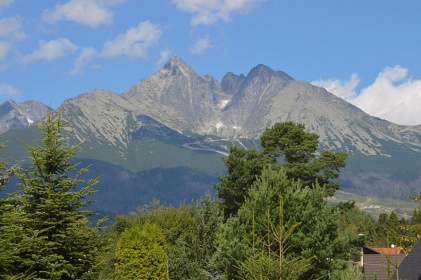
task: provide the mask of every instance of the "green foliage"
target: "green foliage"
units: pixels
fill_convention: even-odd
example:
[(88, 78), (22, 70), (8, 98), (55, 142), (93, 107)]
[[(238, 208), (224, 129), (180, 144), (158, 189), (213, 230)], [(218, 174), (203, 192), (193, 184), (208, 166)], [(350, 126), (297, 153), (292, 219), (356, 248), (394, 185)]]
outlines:
[[(5, 222), (1, 234), (7, 238), (9, 252), (13, 251), (6, 263), (14, 265), (6, 267), (6, 275), (21, 275), (27, 278), (31, 276), (40, 279), (95, 279), (96, 275), (97, 258), (103, 246), (99, 227), (94, 227), (89, 224), (88, 219), (93, 213), (84, 209), (89, 202), (86, 197), (95, 191), (91, 188), (99, 181), (95, 178), (86, 182), (80, 177), (87, 172), (88, 168), (80, 168), (77, 172), (77, 165), (71, 163), (72, 157), (79, 146), (66, 146), (62, 133), (65, 125), (61, 120), (60, 114), (54, 116), (49, 112), (45, 123), (39, 125), (43, 135), (43, 145), (26, 147), (33, 165), (28, 168), (15, 168), (14, 173), (20, 181), (17, 192), (7, 198), (7, 208)], [(9, 237), (10, 232), (16, 232), (13, 238)], [(69, 176), (72, 172), (76, 173), (75, 177)]]
[[(211, 259), (215, 251), (214, 243), (217, 236), (217, 230), (222, 222), (223, 218), (217, 201), (208, 194), (204, 198), (189, 204), (182, 204), (177, 208), (170, 206), (160, 205), (159, 201), (154, 201), (149, 205), (145, 205), (139, 208), (137, 212), (129, 215), (118, 215), (113, 226), (113, 230), (116, 240), (124, 232), (134, 227), (138, 227), (142, 228), (145, 224), (152, 223), (158, 225), (165, 237), (166, 245), (166, 251), (168, 258), (168, 274), (170, 279), (214, 279), (215, 273), (211, 264)], [(112, 260), (105, 269), (103, 274), (103, 278), (109, 277), (114, 269), (114, 262), (115, 252), (111, 252), (112, 256), (107, 258)]]
[(133, 227), (123, 232), (120, 237), (117, 244), (117, 248), (115, 256), (115, 268), (114, 279), (155, 279), (159, 280), (163, 279), (167, 279), (167, 260), (165, 238), (161, 230), (157, 225), (147, 223), (140, 227)]
[(283, 156), (286, 164), (288, 178), (293, 179), (300, 179), (304, 186), (311, 186), (316, 183), (326, 187), (326, 195), (333, 195), (335, 191), (339, 188), (338, 182), (332, 182), (332, 180), (338, 178), (340, 168), (345, 167), (347, 154), (343, 152), (338, 152), (324, 151), (317, 157), (318, 140), (319, 136), (314, 133), (306, 132), (304, 124), (296, 124), (292, 122), (285, 122), (283, 123), (275, 123), (272, 127), (266, 128), (261, 138), (263, 153), (271, 157), (276, 158)]
[[(279, 272), (279, 264), (278, 269), (279, 276), (286, 277), (294, 272), (297, 274), (297, 279), (313, 279), (327, 276), (330, 265), (328, 260), (336, 257), (335, 247), (339, 246), (338, 231), (338, 213), (325, 201), (325, 190), (316, 184), (313, 188), (304, 187), (298, 182), (287, 178), (286, 171), (266, 168), (249, 191), (248, 197), (238, 212), (238, 217), (230, 219), (222, 226), (221, 233), (218, 239), (218, 252), (214, 258), (215, 265), (223, 271), (227, 279), (239, 279), (244, 272), (239, 269), (239, 265), (249, 267), (254, 263), (257, 267), (265, 263), (272, 268), (266, 272), (273, 271), (274, 256), (284, 256), (285, 265)], [(281, 195), (284, 202), (281, 212), (279, 201)], [(305, 266), (306, 260), (311, 260), (311, 265)], [(268, 253), (263, 259), (263, 251)], [(275, 225), (281, 226), (277, 231)], [(279, 245), (280, 239), (283, 244)]]
[(345, 247), (336, 247), (337, 251), (343, 253), (339, 253), (341, 259), (343, 260), (356, 262), (360, 261), (361, 255), (361, 247), (365, 246), (367, 241), (370, 245), (374, 237), (372, 234), (375, 222), (373, 218), (355, 206), (355, 201), (342, 201), (335, 207), (339, 214), (339, 234), (338, 238), (343, 242), (339, 242)]
[[(8, 166), (8, 159), (1, 158), (0, 161), (0, 191), (1, 191), (9, 180), (12, 173), (12, 171)], [(2, 143), (0, 143), (0, 155), (3, 155), (4, 149), (6, 148), (4, 144)], [(1, 199), (0, 202), (1, 204)]]
[[(10, 270), (13, 265), (14, 260), (17, 258), (17, 255), (13, 249), (11, 249), (13, 246), (13, 241), (14, 235), (19, 235), (19, 230), (14, 228), (11, 222), (15, 213), (13, 213), (15, 208), (13, 205), (14, 203), (9, 199), (0, 197), (0, 238), (3, 242), (0, 242), (0, 276)], [(11, 174), (11, 170), (9, 169), (7, 159), (1, 158), (0, 161), (0, 193), (6, 184), (9, 180)], [(0, 155), (2, 156), (5, 148), (4, 144), (0, 142)]]
[(230, 215), (235, 215), (243, 203), (247, 196), (247, 191), (260, 174), (264, 167), (271, 163), (275, 163), (275, 160), (256, 150), (250, 150), (230, 145), (230, 153), (228, 157), (224, 159), (225, 164), (228, 170), (227, 175), (220, 175), (218, 178), (220, 182), (214, 186), (218, 192), (218, 196), (222, 199), (221, 203), (224, 210), (224, 214), (227, 219)]
[[(286, 229), (284, 222), (284, 205), (282, 195), (280, 195), (279, 210), (279, 225), (273, 224), (270, 215), (270, 210), (267, 211), (267, 223), (264, 237), (261, 232), (255, 230), (254, 214), (253, 216), (252, 231), (252, 248), (251, 253), (246, 257), (245, 261), (239, 262), (239, 273), (243, 279), (299, 279), (312, 267), (311, 258), (304, 258), (300, 256), (292, 258), (288, 256), (288, 251), (290, 247), (287, 241), (301, 223), (297, 223)], [(252, 198), (258, 198), (260, 191), (258, 193), (249, 195)], [(253, 187), (249, 192), (253, 192)]]
[(413, 227), (413, 231), (418, 235), (421, 236), (421, 191), (418, 197), (413, 197), (413, 199), (419, 202), (419, 205), (417, 209), (414, 209), (411, 221)]
[(292, 122), (286, 122), (282, 123), (277, 123), (270, 128), (266, 128), (261, 137), (261, 143), (265, 154), (270, 156), (276, 158), (282, 155), (285, 157), (285, 161), (289, 163), (298, 163), (303, 164), (308, 163), (314, 159), (318, 144), (318, 140), (319, 136), (317, 134), (304, 131), (305, 127), (303, 124), (296, 124)]
[(408, 250), (410, 249), (415, 242), (417, 238), (413, 236), (410, 229), (410, 225), (407, 221), (399, 218), (394, 210), (390, 214), (386, 213), (380, 213), (378, 218), (369, 234), (374, 237), (370, 239), (371, 246), (382, 247), (388, 247), (392, 245), (392, 244), (403, 247)]
[[(259, 175), (266, 166), (271, 165), (275, 168), (285, 168), (288, 179), (300, 180), (303, 187), (311, 187), (316, 184), (322, 185), (326, 189), (325, 196), (332, 195), (339, 187), (339, 183), (332, 181), (339, 176), (339, 169), (345, 166), (345, 162), (347, 154), (343, 152), (336, 152), (324, 151), (319, 156), (317, 155), (318, 135), (310, 132), (306, 132), (304, 125), (291, 122), (277, 123), (273, 126), (265, 130), (261, 137), (261, 141), (263, 149), (262, 152), (256, 150), (239, 148), (231, 145), (229, 156), (224, 161), (228, 171), (226, 175), (219, 175), (219, 183), (214, 186), (218, 190), (218, 195), (222, 200), (221, 205), (224, 211), (225, 218), (235, 215), (247, 197), (248, 191)], [(277, 160), (280, 156), (284, 159), (284, 163), (278, 163)]]
[(346, 262), (346, 263), (343, 269), (337, 270), (332, 271), (330, 275), (329, 274), (329, 279), (346, 280), (366, 280), (366, 278), (362, 272), (360, 267), (358, 267), (355, 263), (351, 262)]

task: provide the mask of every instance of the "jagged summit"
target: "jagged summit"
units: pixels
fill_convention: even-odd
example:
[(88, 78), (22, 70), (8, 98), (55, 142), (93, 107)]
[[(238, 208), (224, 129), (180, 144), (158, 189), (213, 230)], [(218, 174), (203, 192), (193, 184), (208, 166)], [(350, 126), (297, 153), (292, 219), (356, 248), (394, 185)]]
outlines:
[(188, 74), (195, 73), (191, 67), (178, 56), (173, 56), (166, 62), (163, 68), (164, 69), (171, 71), (173, 75), (179, 74), (181, 72), (185, 74), (185, 75)]
[[(186, 178), (187, 184), (176, 184), (183, 189), (188, 189), (193, 180), (191, 173), (177, 171), (167, 180), (153, 176), (152, 168), (173, 167), (189, 167), (214, 174), (222, 172), (219, 168), (221, 154), (227, 154), (231, 144), (249, 148), (260, 148), (259, 138), (265, 128), (277, 122), (290, 121), (305, 124), (307, 130), (318, 133), (321, 143), (320, 150), (333, 149), (349, 152), (350, 160), (346, 170), (341, 176), (349, 187), (361, 192), (370, 187), (373, 194), (383, 193), (387, 196), (396, 196), (406, 192), (416, 194), (420, 185), (419, 164), (421, 157), (421, 126), (402, 126), (372, 117), (329, 92), (304, 81), (298, 81), (281, 71), (276, 71), (262, 64), (255, 66), (246, 76), (228, 72), (219, 83), (212, 75), (200, 76), (178, 56), (169, 59), (163, 68), (135, 84), (126, 92), (121, 94), (97, 89), (67, 100), (61, 106), (63, 118), (73, 124), (67, 131), (70, 140), (82, 144), (80, 156), (85, 160), (95, 159), (94, 166), (100, 161), (110, 163), (112, 167), (98, 167), (98, 173), (105, 174), (113, 189), (126, 187), (129, 196), (120, 200), (125, 204), (134, 197), (152, 197), (153, 189), (160, 190), (165, 185), (169, 191), (167, 197), (174, 197), (175, 190), (168, 187), (175, 177)], [(28, 115), (24, 112), (44, 112), (45, 107), (37, 108), (37, 103), (19, 104), (9, 101), (0, 106), (0, 131), (27, 126), (36, 119), (33, 114)], [(151, 176), (149, 182), (156, 184), (157, 188), (151, 187), (134, 192), (144, 180), (142, 176)], [(26, 130), (10, 131), (9, 138), (28, 134)], [(119, 172), (115, 166), (122, 166), (131, 172)], [(139, 177), (131, 177), (135, 172), (146, 171)], [(118, 191), (116, 197), (125, 191)], [(11, 151), (13, 157), (18, 153)]]
[(51, 108), (38, 101), (30, 100), (20, 103), (9, 99), (2, 104), (0, 104), (0, 133), (5, 132), (10, 129), (21, 128), (31, 125), (33, 123), (43, 119), (47, 112)]
[(229, 72), (222, 78), (221, 83), (221, 89), (226, 93), (234, 95), (238, 93), (242, 86), (245, 80), (245, 76), (243, 74), (239, 75), (237, 75), (231, 72)]
[(293, 80), (295, 80), (293, 78), (282, 71), (276, 71), (267, 66), (263, 64), (260, 64), (251, 69), (246, 78), (251, 79), (255, 77), (264, 78), (265, 80), (274, 77), (280, 78), (286, 81)]

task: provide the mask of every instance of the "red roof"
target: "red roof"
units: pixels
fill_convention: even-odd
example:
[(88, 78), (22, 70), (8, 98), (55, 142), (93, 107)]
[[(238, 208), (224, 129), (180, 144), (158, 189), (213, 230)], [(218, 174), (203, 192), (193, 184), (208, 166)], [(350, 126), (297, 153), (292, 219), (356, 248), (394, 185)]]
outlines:
[(395, 246), (393, 247), (371, 247), (369, 248), (381, 254), (394, 255), (406, 253), (402, 250), (404, 249), (400, 246)]

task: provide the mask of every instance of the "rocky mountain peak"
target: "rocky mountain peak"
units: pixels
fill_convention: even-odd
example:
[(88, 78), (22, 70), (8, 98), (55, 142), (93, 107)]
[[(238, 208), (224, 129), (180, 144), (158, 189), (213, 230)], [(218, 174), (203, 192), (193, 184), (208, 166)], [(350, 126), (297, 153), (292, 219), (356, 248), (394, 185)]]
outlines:
[(233, 74), (235, 73), (229, 72), (222, 78), (221, 83), (221, 90), (226, 93), (234, 95), (241, 89), (243, 83), (244, 83), (245, 78), (244, 74), (238, 75)]
[(286, 81), (293, 80), (293, 78), (281, 71), (276, 71), (265, 65), (261, 64), (255, 66), (248, 74), (246, 78), (249, 79), (253, 79), (257, 77), (266, 81), (273, 77), (281, 78), (281, 79)]
[[(282, 71), (275, 71), (264, 65), (257, 65), (246, 76), (227, 73), (220, 83), (211, 75), (200, 76), (181, 59), (176, 56), (169, 59), (163, 68), (151, 76), (141, 80), (127, 92), (120, 94), (98, 89), (67, 100), (61, 106), (64, 119), (72, 122), (72, 126), (67, 130), (70, 140), (83, 143), (80, 155), (85, 159), (112, 163), (112, 167), (99, 167), (97, 172), (116, 181), (109, 185), (130, 188), (130, 197), (140, 197), (132, 191), (141, 184), (138, 178), (132, 180), (128, 172), (115, 171), (118, 164), (133, 171), (148, 170), (140, 176), (148, 176), (150, 168), (184, 166), (206, 170), (215, 174), (214, 159), (222, 162), (216, 153), (227, 154), (231, 143), (244, 147), (260, 147), (259, 139), (265, 128), (277, 122), (290, 121), (305, 124), (307, 130), (315, 132), (320, 136), (321, 148), (345, 151), (350, 154), (347, 174), (343, 172), (345, 182), (357, 191), (366, 186), (377, 195), (387, 183), (392, 187), (387, 193), (397, 192), (402, 195), (406, 189), (416, 194), (420, 185), (419, 164), (421, 156), (421, 126), (400, 126), (372, 117), (350, 104), (323, 89), (302, 81), (297, 81)], [(44, 115), (48, 107), (33, 101), (22, 103), (9, 100), (0, 105), (0, 132), (25, 127), (37, 121), (37, 116)], [(166, 185), (177, 177), (186, 177), (189, 182), (193, 181), (191, 173), (176, 172), (167, 181), (153, 177), (152, 182)], [(14, 139), (20, 133), (25, 136), (26, 130), (9, 133)], [(125, 192), (118, 188), (118, 195)], [(140, 193), (152, 193), (146, 189)]]
[(32, 100), (21, 103), (11, 100), (7, 100), (2, 104), (0, 106), (0, 134), (10, 129), (18, 128), (22, 128), (27, 126), (44, 118), (47, 112), (50, 108), (42, 103), (37, 101)]
[(185, 75), (189, 75), (190, 74), (195, 73), (193, 69), (179, 57), (177, 56), (173, 56), (165, 63), (164, 68), (166, 70), (167, 70), (171, 71), (173, 75), (176, 75), (182, 73)]

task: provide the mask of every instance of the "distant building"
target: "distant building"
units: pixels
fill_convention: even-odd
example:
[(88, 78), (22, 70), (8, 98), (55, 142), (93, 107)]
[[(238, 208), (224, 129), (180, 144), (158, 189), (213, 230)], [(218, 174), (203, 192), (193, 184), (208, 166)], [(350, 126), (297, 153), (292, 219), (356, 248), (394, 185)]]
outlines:
[(364, 274), (367, 279), (389, 280), (397, 268), (401, 263), (405, 259), (406, 255), (402, 247), (393, 245), (390, 247), (363, 247), (362, 252), (363, 253), (362, 258), (363, 268)]

